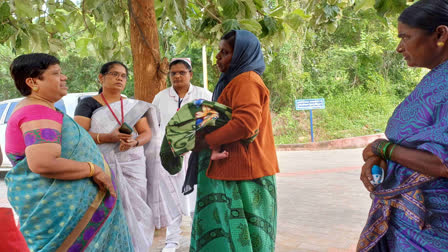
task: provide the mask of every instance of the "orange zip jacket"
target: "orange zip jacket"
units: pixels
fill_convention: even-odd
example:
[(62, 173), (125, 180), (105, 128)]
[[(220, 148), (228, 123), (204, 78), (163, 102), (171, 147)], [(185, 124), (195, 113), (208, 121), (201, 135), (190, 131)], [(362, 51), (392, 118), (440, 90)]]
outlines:
[[(257, 73), (251, 71), (240, 74), (236, 77), (227, 85), (218, 99), (218, 102), (232, 108), (232, 119), (222, 127), (206, 135), (205, 140), (211, 147), (222, 146), (223, 149), (229, 152), (229, 157), (225, 159), (211, 161), (207, 173), (208, 178), (223, 180), (249, 180), (273, 175), (279, 172), (270, 114), (269, 101), (270, 94), (262, 79)], [(241, 141), (254, 135), (258, 129), (260, 131), (253, 142), (248, 144)]]

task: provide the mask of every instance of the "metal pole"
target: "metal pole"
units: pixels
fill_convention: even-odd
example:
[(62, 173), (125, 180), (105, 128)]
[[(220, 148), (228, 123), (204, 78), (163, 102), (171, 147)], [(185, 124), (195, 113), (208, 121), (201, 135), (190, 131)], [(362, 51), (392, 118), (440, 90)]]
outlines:
[(202, 48), (202, 52), (203, 68), (203, 82), (204, 88), (208, 90), (208, 82), (207, 65), (207, 57), (206, 52), (206, 48), (205, 44)]
[(313, 119), (312, 110), (310, 110), (310, 121), (311, 137), (311, 142), (314, 142), (313, 127)]

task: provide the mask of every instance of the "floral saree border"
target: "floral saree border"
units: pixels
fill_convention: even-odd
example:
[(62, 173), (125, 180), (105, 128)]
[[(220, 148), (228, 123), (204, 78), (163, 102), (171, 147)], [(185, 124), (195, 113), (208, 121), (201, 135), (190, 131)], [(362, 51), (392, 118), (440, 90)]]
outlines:
[(386, 233), (389, 227), (389, 223), (392, 207), (398, 209), (402, 210), (407, 218), (417, 224), (421, 230), (425, 228), (429, 228), (429, 225), (425, 224), (425, 215), (427, 211), (425, 206), (423, 192), (417, 187), (423, 184), (433, 181), (435, 178), (415, 172), (402, 184), (394, 189), (383, 190), (379, 192), (372, 193), (375, 197), (368, 219), (367, 225), (362, 232), (359, 239), (356, 251), (365, 252), (373, 248)]

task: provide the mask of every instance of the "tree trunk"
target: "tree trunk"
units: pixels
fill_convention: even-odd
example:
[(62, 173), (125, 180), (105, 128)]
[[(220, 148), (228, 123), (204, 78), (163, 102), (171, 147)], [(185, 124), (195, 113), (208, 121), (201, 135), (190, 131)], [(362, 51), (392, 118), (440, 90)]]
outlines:
[(131, 46), (133, 58), (135, 88), (135, 98), (144, 101), (151, 102), (157, 93), (166, 87), (166, 78), (168, 71), (168, 63), (165, 57), (162, 61), (160, 58), (158, 31), (154, 5), (154, 0), (128, 0), (130, 20), (130, 28)]

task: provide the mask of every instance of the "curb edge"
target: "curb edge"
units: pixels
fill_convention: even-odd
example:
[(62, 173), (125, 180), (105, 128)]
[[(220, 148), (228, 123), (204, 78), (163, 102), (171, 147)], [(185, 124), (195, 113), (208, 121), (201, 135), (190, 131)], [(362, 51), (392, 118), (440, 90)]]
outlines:
[(341, 149), (364, 148), (368, 144), (373, 141), (379, 138), (386, 138), (383, 132), (379, 134), (369, 135), (349, 138), (337, 139), (328, 141), (320, 142), (309, 143), (293, 144), (280, 144), (276, 145), (276, 151), (288, 151), (311, 150), (320, 150)]

